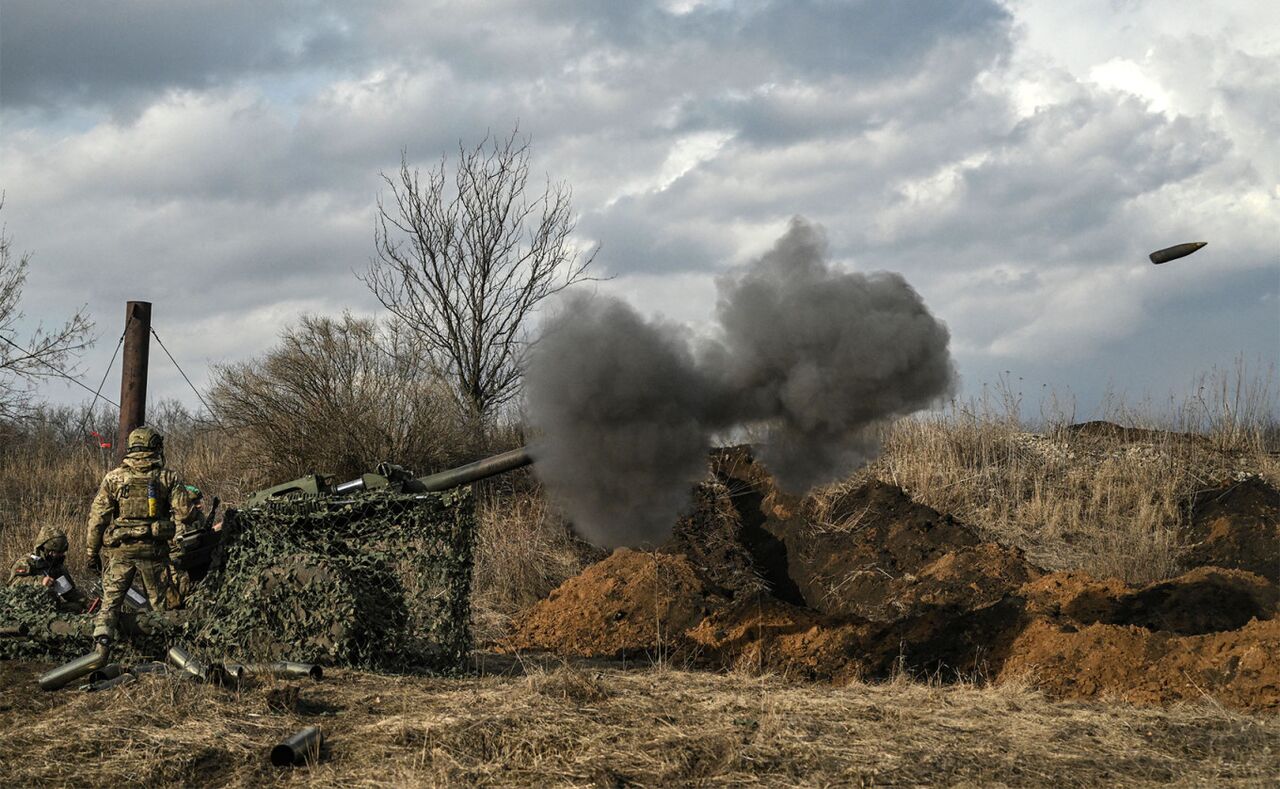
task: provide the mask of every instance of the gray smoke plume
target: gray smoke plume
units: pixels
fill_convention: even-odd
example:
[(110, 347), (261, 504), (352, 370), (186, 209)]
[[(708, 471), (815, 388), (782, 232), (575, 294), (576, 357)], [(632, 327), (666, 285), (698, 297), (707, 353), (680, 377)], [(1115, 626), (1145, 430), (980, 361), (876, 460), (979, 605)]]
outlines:
[(797, 218), (771, 251), (744, 270), (718, 279), (717, 334), (697, 342), (680, 327), (646, 321), (622, 301), (598, 296), (572, 296), (550, 321), (530, 360), (526, 386), (530, 421), (543, 435), (534, 447), (535, 471), (564, 506), (583, 535), (604, 546), (655, 544), (666, 536), (689, 499), (689, 488), (705, 475), (712, 434), (750, 425), (766, 430), (763, 460), (784, 488), (797, 492), (847, 474), (878, 451), (873, 429), (878, 422), (923, 408), (950, 392), (954, 381), (946, 327), (930, 314), (917, 293), (896, 273), (859, 274), (831, 268), (825, 259), (825, 242), (820, 230)]

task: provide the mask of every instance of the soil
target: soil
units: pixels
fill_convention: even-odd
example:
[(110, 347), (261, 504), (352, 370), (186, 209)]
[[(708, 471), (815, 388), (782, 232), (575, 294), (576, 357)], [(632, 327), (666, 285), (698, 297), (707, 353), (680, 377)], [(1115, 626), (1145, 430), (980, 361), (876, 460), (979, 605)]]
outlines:
[(1188, 566), (1212, 566), (1241, 569), (1262, 575), (1274, 582), (1280, 582), (1280, 492), (1260, 478), (1251, 477), (1241, 481), (1231, 481), (1215, 488), (1199, 492), (1186, 502), (1190, 517), (1192, 546), (1186, 558)]
[[(620, 550), (569, 581), (516, 621), (503, 648), (592, 657), (662, 654), (718, 669), (743, 669), (835, 683), (907, 675), (983, 681), (1029, 678), (1055, 698), (1112, 695), (1136, 702), (1161, 703), (1210, 695), (1231, 706), (1259, 710), (1280, 709), (1280, 595), (1274, 577), (1251, 570), (1257, 563), (1228, 549), (1255, 550), (1257, 541), (1219, 540), (1222, 565), (1198, 567), (1178, 578), (1138, 588), (1077, 573), (1045, 573), (1015, 549), (980, 540), (973, 528), (917, 502), (892, 485), (870, 480), (830, 504), (821, 523), (807, 516), (803, 504), (776, 491), (766, 471), (740, 447), (713, 456), (713, 479), (697, 488), (694, 511), (680, 523), (671, 542), (658, 554)], [(1259, 521), (1274, 533), (1273, 502), (1264, 486), (1241, 483), (1199, 501), (1196, 517), (1227, 535), (1254, 534)]]
[(1016, 639), (1000, 673), (1000, 678), (1028, 678), (1054, 698), (1110, 697), (1137, 703), (1165, 703), (1210, 697), (1229, 706), (1257, 711), (1280, 711), (1280, 620), (1253, 621), (1238, 630), (1186, 637), (1134, 626), (1096, 624), (1080, 629), (1043, 620), (1033, 621)]
[(719, 604), (701, 582), (686, 556), (641, 552), (623, 548), (569, 580), (512, 622), (512, 636), (499, 646), (504, 650), (544, 650), (584, 657), (622, 657), (665, 654), (685, 644), (684, 634)]

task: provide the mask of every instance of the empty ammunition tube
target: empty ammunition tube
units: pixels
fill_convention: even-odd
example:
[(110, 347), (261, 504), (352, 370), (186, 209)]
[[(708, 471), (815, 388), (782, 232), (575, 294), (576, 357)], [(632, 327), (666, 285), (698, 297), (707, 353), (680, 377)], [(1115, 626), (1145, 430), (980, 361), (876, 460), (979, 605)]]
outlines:
[(109, 663), (95, 670), (88, 675), (88, 679), (89, 683), (95, 683), (104, 680), (113, 679), (127, 672), (128, 668), (122, 664), (118, 663)]
[(53, 669), (39, 677), (38, 684), (43, 690), (50, 691), (59, 689), (105, 665), (109, 655), (105, 649), (98, 649), (63, 665)]
[(224, 661), (222, 665), (223, 673), (226, 679), (236, 683), (240, 683), (244, 681), (247, 673), (247, 667), (243, 664), (231, 661)]
[(309, 762), (313, 763), (319, 760), (323, 739), (322, 733), (318, 726), (309, 726), (297, 732), (279, 744), (273, 747), (270, 754), (271, 763), (275, 766), (280, 767), (303, 764)]
[(147, 674), (151, 673), (162, 674), (167, 674), (171, 671), (169, 665), (162, 662), (152, 661), (134, 665), (131, 670), (133, 674)]
[(317, 681), (323, 680), (323, 669), (319, 665), (286, 661), (279, 661), (267, 664), (256, 664), (245, 667), (250, 673), (267, 674), (279, 678), (310, 678)]
[(173, 646), (168, 650), (167, 657), (169, 663), (185, 672), (192, 677), (200, 681), (206, 681), (210, 679), (211, 673), (208, 665), (196, 659), (182, 648), (178, 646)]
[(85, 685), (82, 689), (88, 692), (96, 692), (131, 684), (137, 681), (137, 676), (127, 671), (114, 677), (95, 681)]
[(29, 627), (24, 623), (13, 625), (8, 625), (0, 626), (0, 637), (9, 637), (20, 638), (29, 635)]

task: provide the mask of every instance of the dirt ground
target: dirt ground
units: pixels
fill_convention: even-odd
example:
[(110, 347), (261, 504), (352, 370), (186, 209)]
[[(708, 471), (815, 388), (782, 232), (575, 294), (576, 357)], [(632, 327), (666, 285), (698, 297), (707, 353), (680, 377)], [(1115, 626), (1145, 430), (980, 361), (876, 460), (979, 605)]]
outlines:
[(1077, 573), (1045, 573), (1016, 549), (981, 540), (974, 528), (912, 500), (897, 487), (874, 479), (845, 491), (818, 519), (804, 503), (782, 496), (746, 448), (724, 450), (714, 465), (715, 480), (699, 489), (696, 508), (664, 549), (649, 554), (622, 549), (589, 568), (514, 620), (511, 634), (499, 647), (510, 652), (548, 652), (563, 656), (672, 656), (712, 669), (751, 670), (825, 682), (881, 681), (900, 675), (950, 681), (1029, 682), (1054, 698), (1117, 698), (1151, 704), (1211, 698), (1234, 709), (1280, 711), (1280, 596), (1271, 567), (1280, 566), (1280, 549), (1272, 545), (1280, 527), (1280, 493), (1255, 477), (1199, 492), (1188, 501), (1192, 538), (1186, 564), (1194, 569), (1176, 578), (1138, 587)]
[[(473, 786), (866, 786), (938, 784), (978, 786), (1265, 786), (1280, 772), (1280, 718), (1236, 713), (1206, 701), (1156, 708), (1096, 702), (1057, 702), (1018, 683), (992, 689), (907, 682), (832, 687), (768, 676), (685, 671), (651, 663), (545, 662), (486, 656), (484, 670), (464, 679), (400, 677), (333, 669), (322, 682), (272, 682), (232, 689), (149, 675), (134, 685), (102, 693), (35, 691), (31, 680), (42, 665), (0, 662), (0, 761), (7, 786), (129, 785)], [(328, 738), (318, 764), (276, 769), (267, 758), (273, 743), (307, 725), (319, 725)]]

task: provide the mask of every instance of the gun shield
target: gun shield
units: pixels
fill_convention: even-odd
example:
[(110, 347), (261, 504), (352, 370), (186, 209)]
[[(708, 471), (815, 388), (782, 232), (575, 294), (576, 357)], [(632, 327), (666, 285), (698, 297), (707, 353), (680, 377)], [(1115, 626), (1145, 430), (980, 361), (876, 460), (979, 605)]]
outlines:
[(105, 665), (109, 655), (108, 651), (99, 649), (51, 670), (39, 677), (38, 684), (43, 690), (50, 691), (59, 689)]
[(320, 757), (320, 751), (323, 744), (323, 737), (319, 726), (310, 726), (297, 732), (279, 744), (273, 747), (270, 754), (271, 763), (275, 766), (280, 767), (291, 766), (317, 762)]

